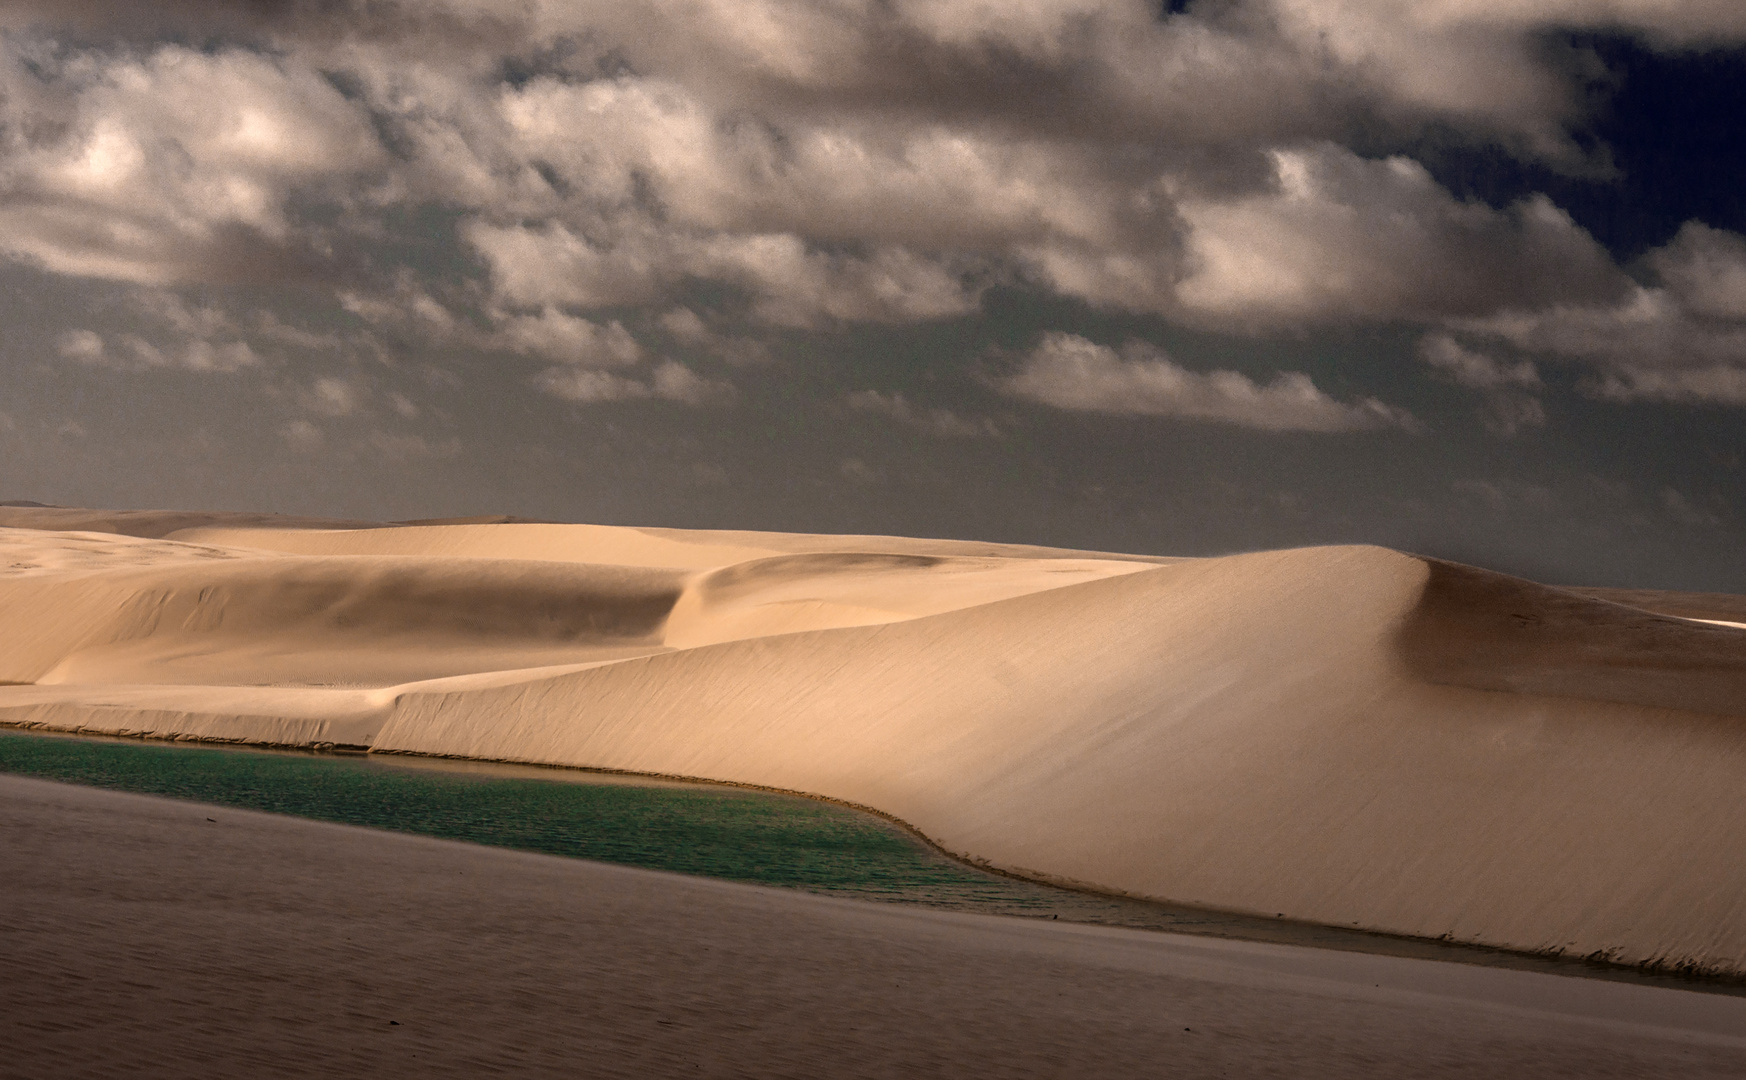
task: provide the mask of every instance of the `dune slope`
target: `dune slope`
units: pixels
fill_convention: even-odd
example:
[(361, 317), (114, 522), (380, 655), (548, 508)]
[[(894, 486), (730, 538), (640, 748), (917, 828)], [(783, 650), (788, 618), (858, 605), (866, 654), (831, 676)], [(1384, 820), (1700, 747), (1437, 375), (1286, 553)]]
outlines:
[(154, 735), (319, 744), (675, 774), (806, 791), (872, 807), (908, 821), (948, 849), (996, 867), (1115, 892), (1386, 931), (1746, 975), (1746, 816), (1736, 796), (1746, 778), (1746, 634), (1374, 547), (1308, 549), (1198, 560), (1145, 560), (1044, 549), (525, 524), (298, 530), (216, 524), (146, 540), (18, 529), (0, 531), (0, 544), (22, 568), (0, 576), (2, 679), (1, 721)]

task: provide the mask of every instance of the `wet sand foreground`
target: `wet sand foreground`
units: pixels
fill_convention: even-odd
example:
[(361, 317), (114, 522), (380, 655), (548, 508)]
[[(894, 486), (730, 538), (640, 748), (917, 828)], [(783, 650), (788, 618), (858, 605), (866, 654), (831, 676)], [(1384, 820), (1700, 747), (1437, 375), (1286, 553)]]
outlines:
[(1746, 998), (1424, 961), (878, 905), (4, 776), (0, 780), (0, 1041), (4, 1076), (568, 1075), (657, 1076), (1733, 1076), (1746, 1072)]

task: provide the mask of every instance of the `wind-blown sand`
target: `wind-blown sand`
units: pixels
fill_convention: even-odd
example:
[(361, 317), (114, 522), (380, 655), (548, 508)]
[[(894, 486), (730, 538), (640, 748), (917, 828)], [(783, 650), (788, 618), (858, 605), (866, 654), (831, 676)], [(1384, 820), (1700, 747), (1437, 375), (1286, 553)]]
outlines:
[(891, 1077), (1499, 1077), (1733, 1078), (1746, 1070), (1746, 999), (1462, 965), (871, 904), (0, 776), (0, 1007), (0, 1076), (197, 1078), (290, 1076)]
[(438, 754), (684, 775), (814, 793), (874, 808), (908, 822), (949, 850), (996, 867), (1113, 892), (1388, 932), (1746, 976), (1746, 632), (1377, 548), (1339, 546), (1185, 561), (953, 542), (506, 523), (333, 529), (315, 523), (9, 508), (0, 512), (0, 681), (0, 721), (64, 729)]

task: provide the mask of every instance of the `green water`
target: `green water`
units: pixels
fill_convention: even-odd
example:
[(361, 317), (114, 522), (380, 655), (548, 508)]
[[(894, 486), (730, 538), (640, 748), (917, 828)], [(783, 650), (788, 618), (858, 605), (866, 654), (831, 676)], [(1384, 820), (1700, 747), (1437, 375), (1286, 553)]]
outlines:
[(330, 755), (0, 731), (0, 772), (607, 862), (883, 901), (1473, 963), (1736, 993), (1742, 988), (1613, 967), (1173, 905), (1088, 894), (996, 875), (951, 859), (888, 819), (819, 800), (747, 789), (560, 770), (371, 755)]
[(323, 820), (762, 884), (867, 894), (925, 894), (938, 900), (1040, 902), (1033, 886), (990, 875), (945, 857), (884, 819), (827, 803), (793, 796), (722, 787), (507, 777), (397, 766), (376, 758), (287, 754), (182, 745), (163, 745), (0, 732), (0, 772)]

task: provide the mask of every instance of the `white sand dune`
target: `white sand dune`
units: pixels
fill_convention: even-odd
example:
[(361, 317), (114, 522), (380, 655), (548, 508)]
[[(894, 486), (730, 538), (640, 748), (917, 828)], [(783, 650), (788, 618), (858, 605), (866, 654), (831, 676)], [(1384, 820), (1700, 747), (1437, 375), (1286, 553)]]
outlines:
[(189, 515), (129, 518), (130, 536), (100, 534), (102, 514), (6, 509), (0, 547), (15, 571), (0, 575), (0, 681), (0, 722), (168, 737), (318, 744), (685, 775), (810, 792), (872, 807), (909, 822), (949, 850), (1000, 868), (1126, 894), (1428, 937), (1746, 975), (1746, 632), (1378, 548), (1338, 546), (1185, 561), (984, 544), (508, 523), (316, 529)]

